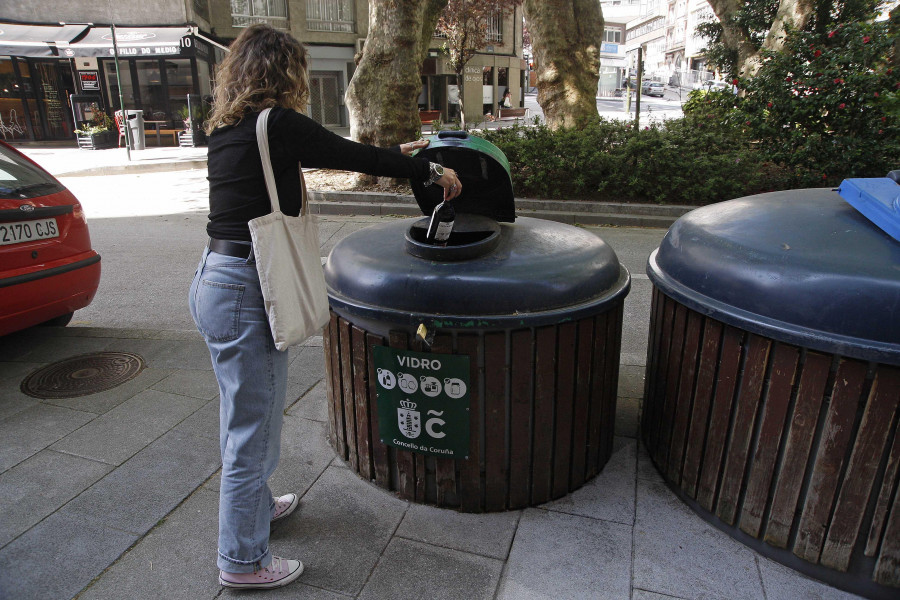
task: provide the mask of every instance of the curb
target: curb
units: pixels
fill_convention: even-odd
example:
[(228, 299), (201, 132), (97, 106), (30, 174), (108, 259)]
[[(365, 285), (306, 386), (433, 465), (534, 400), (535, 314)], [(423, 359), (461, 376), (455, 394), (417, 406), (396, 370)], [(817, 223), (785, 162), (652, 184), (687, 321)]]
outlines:
[(69, 172), (53, 173), (54, 177), (81, 177), (105, 175), (118, 175), (130, 173), (142, 173), (165, 172), (203, 169), (207, 169), (207, 159), (197, 159), (196, 160), (168, 161), (153, 163), (134, 163), (118, 165), (112, 165), (78, 170)]

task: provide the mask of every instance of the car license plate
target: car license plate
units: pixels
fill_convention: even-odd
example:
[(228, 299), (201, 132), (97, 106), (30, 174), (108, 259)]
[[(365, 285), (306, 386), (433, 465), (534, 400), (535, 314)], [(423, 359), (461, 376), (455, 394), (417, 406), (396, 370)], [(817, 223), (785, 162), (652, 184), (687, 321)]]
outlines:
[(0, 223), (0, 245), (8, 245), (43, 239), (54, 238), (59, 237), (59, 232), (55, 218), (48, 218), (39, 220), (25, 221), (6, 223)]

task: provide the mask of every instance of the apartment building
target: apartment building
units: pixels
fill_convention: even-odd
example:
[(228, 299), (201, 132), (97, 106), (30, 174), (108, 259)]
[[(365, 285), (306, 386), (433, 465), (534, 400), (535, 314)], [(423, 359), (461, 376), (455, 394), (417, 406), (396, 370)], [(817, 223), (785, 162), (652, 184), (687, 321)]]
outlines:
[(629, 75), (629, 67), (626, 50), (627, 24), (640, 15), (641, 0), (601, 0), (601, 6), (604, 19), (604, 35), (601, 47), (599, 80), (598, 85), (598, 97), (614, 96), (623, 88)]
[[(210, 95), (214, 65), (220, 61), (228, 44), (249, 24), (264, 22), (290, 32), (307, 45), (310, 53), (311, 117), (328, 127), (343, 127), (349, 120), (343, 97), (356, 66), (354, 58), (363, 45), (368, 29), (368, 3), (363, 0), (160, 0), (156, 2), (128, 0), (99, 4), (92, 0), (70, 0), (64, 3), (48, 0), (6, 0), (0, 24), (0, 133), (4, 139), (25, 140), (73, 139), (73, 131), (78, 125), (69, 100), (73, 94), (93, 98), (109, 112), (120, 108), (120, 95), (126, 108), (143, 110), (146, 117), (178, 128), (190, 94), (200, 98)], [(465, 106), (468, 115), (494, 112), (508, 88), (517, 103), (523, 102), (524, 66), (522, 51), (522, 14), (519, 8), (511, 17), (491, 19), (489, 44), (466, 65)], [(442, 40), (435, 36), (422, 69), (421, 109), (440, 110), (446, 122), (459, 114), (459, 86), (441, 51)], [(116, 74), (111, 24), (115, 25), (120, 69)]]
[(640, 0), (640, 14), (626, 24), (626, 60), (631, 69), (637, 68), (637, 48), (643, 48), (644, 78), (675, 85), (689, 87), (698, 81), (712, 77), (707, 71), (707, 63), (703, 53), (705, 42), (695, 34), (696, 26), (701, 22), (717, 18), (706, 0)]

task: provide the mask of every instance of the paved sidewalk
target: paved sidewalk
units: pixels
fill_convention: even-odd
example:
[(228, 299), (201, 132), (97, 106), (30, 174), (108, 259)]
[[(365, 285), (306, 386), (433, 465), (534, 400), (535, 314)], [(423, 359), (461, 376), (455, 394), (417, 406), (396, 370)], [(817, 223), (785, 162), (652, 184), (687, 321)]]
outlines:
[[(408, 503), (358, 478), (335, 454), (328, 442), (322, 343), (320, 337), (292, 350), (281, 462), (270, 483), (276, 492), (296, 491), (302, 495), (299, 512), (275, 528), (271, 543), (276, 554), (304, 560), (307, 571), (295, 585), (264, 594), (266, 598), (363, 599), (635, 599), (845, 599), (854, 598), (764, 558), (701, 520), (668, 490), (636, 439), (651, 288), (642, 265), (664, 230), (590, 228), (613, 246), (633, 276), (633, 289), (626, 301), (614, 455), (600, 475), (575, 493), (537, 508), (477, 516)], [(0, 599), (99, 599), (162, 598), (200, 600), (241, 595), (218, 587), (215, 566), (218, 488), (218, 391), (204, 343), (197, 332), (71, 327), (31, 329), (0, 339)], [(105, 392), (61, 400), (37, 400), (20, 391), (21, 380), (38, 368), (69, 357), (101, 351), (132, 352), (142, 357), (147, 367), (133, 380)], [(62, 167), (75, 164), (59, 157)]]

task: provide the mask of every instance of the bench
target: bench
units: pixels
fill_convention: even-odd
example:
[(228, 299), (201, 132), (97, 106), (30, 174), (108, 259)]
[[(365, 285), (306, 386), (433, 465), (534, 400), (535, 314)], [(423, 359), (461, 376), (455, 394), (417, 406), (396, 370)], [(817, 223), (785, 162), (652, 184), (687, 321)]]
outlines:
[(426, 126), (429, 128), (431, 133), (434, 133), (435, 123), (440, 124), (441, 111), (437, 110), (420, 110), (419, 112), (420, 120), (423, 132), (424, 132)]
[(500, 108), (498, 118), (499, 121), (514, 121), (518, 122), (520, 120), (524, 121), (528, 116), (529, 108)]
[[(180, 132), (181, 134), (182, 129), (164, 129), (162, 128), (158, 130), (154, 129), (144, 129), (145, 139), (151, 136), (156, 137), (159, 141), (159, 135), (165, 134), (166, 135), (173, 135), (173, 144), (178, 147), (178, 136)], [(162, 145), (160, 140), (157, 145)]]

